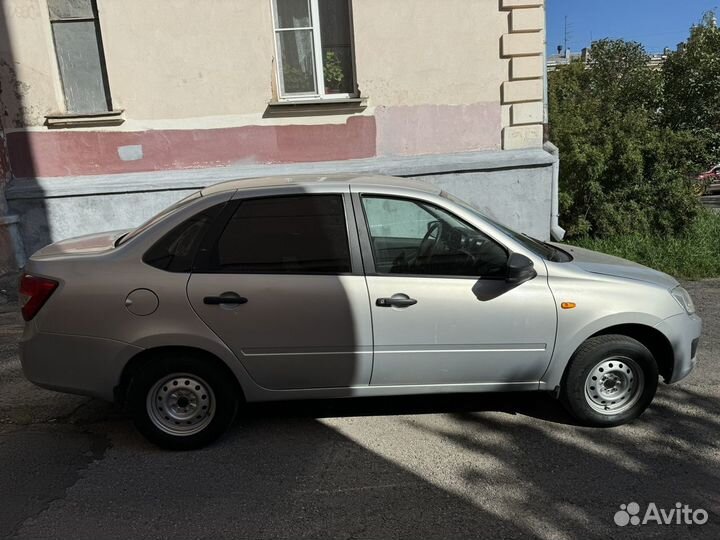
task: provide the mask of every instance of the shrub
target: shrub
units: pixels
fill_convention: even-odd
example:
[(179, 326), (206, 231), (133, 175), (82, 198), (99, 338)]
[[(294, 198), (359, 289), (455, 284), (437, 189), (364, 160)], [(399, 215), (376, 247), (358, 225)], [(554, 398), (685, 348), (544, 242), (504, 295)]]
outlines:
[(569, 243), (590, 249), (622, 257), (665, 272), (679, 278), (695, 279), (720, 276), (720, 214), (707, 210), (700, 210), (695, 218), (683, 233), (676, 235), (659, 236), (655, 234), (638, 232), (626, 235), (597, 238), (586, 236), (572, 239)]
[(549, 95), (551, 138), (561, 151), (560, 198), (561, 222), (571, 236), (605, 237), (636, 233), (669, 235), (679, 233), (692, 224), (698, 210), (698, 204), (690, 189), (692, 176), (706, 166), (708, 144), (705, 138), (687, 130), (674, 130), (662, 123), (662, 74), (650, 67), (649, 57), (640, 44), (617, 40), (604, 40), (594, 44), (590, 51), (591, 63), (575, 62), (550, 74)]

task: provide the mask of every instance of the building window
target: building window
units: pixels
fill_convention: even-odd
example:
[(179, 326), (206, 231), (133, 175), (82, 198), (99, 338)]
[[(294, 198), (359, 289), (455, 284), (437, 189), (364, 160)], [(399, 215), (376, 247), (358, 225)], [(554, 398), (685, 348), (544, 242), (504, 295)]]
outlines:
[(286, 99), (353, 97), (356, 93), (352, 36), (351, 0), (274, 0), (274, 20), (278, 65), (280, 97)]
[(76, 114), (107, 112), (111, 110), (111, 104), (95, 0), (48, 0), (50, 18), (55, 49), (65, 100), (66, 112)]

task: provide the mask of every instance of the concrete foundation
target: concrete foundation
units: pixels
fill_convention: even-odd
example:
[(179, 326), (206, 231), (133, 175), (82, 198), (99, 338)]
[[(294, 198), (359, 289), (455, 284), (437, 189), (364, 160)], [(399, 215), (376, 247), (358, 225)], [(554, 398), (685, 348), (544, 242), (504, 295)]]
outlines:
[(550, 235), (553, 157), (541, 149), (514, 150), (404, 157), (389, 157), (282, 165), (244, 165), (205, 169), (91, 176), (13, 180), (5, 192), (10, 211), (20, 217), (18, 225), (21, 242), (27, 256), (49, 243), (66, 238), (101, 231), (135, 227), (162, 209), (193, 191), (221, 181), (262, 176), (297, 174), (368, 173), (410, 177), (432, 183), (482, 209), (499, 221), (515, 229), (541, 239), (548, 239)]

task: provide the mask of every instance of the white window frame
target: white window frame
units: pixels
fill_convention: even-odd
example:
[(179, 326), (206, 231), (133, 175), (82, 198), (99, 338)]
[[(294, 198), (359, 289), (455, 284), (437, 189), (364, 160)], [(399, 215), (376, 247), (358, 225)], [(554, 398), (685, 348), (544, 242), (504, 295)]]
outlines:
[[(270, 0), (276, 63), (277, 90), (278, 100), (284, 102), (288, 101), (345, 100), (358, 97), (355, 59), (354, 30), (352, 7), (352, 0), (346, 0), (348, 5), (350, 36), (350, 51), (352, 62), (353, 93), (325, 93), (322, 45), (319, 10), (319, 0), (308, 0), (310, 7), (310, 18), (311, 26), (280, 29), (276, 27), (276, 0)], [(310, 30), (313, 42), (314, 66), (314, 75), (317, 92), (313, 93), (284, 93), (284, 86), (282, 64), (282, 56), (280, 50), (279, 33), (284, 32)]]

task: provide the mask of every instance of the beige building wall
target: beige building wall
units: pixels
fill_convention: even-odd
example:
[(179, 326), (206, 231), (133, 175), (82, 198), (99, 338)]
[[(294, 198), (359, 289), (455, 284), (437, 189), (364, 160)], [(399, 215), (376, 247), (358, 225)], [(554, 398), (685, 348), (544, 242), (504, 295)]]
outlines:
[(500, 86), (507, 76), (508, 62), (499, 56), (498, 42), (508, 27), (507, 13), (500, 11), (496, 0), (469, 1), (465, 0), (404, 0), (393, 2), (391, 8), (385, 0), (366, 0), (354, 2), (354, 13), (357, 72), (361, 91), (376, 109), (378, 153), (386, 155), (405, 155), (500, 148), (501, 113), (500, 102)]
[[(273, 96), (274, 47), (270, 0), (173, 0), (171, 10), (165, 2), (142, 0), (100, 1), (100, 17), (114, 103), (138, 119), (161, 119), (255, 113), (262, 112)], [(367, 96), (370, 106), (463, 105), (500, 102), (500, 84), (507, 78), (508, 60), (499, 58), (498, 41), (508, 30), (508, 13), (498, 10), (495, 0), (356, 0), (353, 5), (357, 74), (362, 95)]]
[[(124, 110), (121, 125), (47, 130), (45, 115), (64, 112), (64, 100), (55, 56), (46, 0), (3, 0), (1, 7), (8, 38), (0, 41), (0, 81), (6, 90), (1, 97), (6, 133), (28, 128), (35, 134), (23, 142), (22, 155), (51, 156), (58, 163), (73, 146), (60, 137), (79, 139), (78, 132), (139, 134), (106, 141), (97, 136), (97, 154), (113, 160), (112, 167), (100, 162), (59, 174), (83, 174), (147, 170), (168, 166), (166, 161), (145, 159), (148, 147), (167, 152), (157, 141), (141, 134), (168, 131), (168, 141), (179, 130), (206, 130), (251, 127), (316, 126), (347, 126), (347, 145), (352, 145), (352, 137), (362, 137), (363, 152), (357, 155), (341, 151), (335, 159), (366, 156), (417, 155), (535, 147), (542, 146), (542, 61), (538, 61), (544, 50), (544, 8), (542, 0), (357, 0), (353, 2), (354, 38), (358, 86), (367, 106), (343, 114), (318, 107), (311, 115), (266, 115), (275, 94), (275, 53), (271, 0), (97, 0), (99, 17), (113, 108)], [(238, 154), (237, 160), (275, 159), (255, 150)], [(142, 155), (142, 163), (120, 163), (117, 155)], [(207, 164), (222, 164), (234, 160), (228, 151), (221, 156), (207, 160)], [(58, 167), (37, 167), (41, 174), (55, 175)], [(281, 153), (278, 160), (295, 159), (302, 152)], [(318, 151), (308, 153), (310, 161), (333, 153)], [(180, 166), (206, 166), (201, 158)], [(144, 147), (130, 153), (119, 150), (128, 145)], [(269, 135), (267, 141), (280, 140), (281, 135)], [(90, 151), (76, 159), (93, 159)]]
[[(273, 95), (274, 52), (271, 0), (174, 0), (170, 2), (154, 0), (97, 0), (113, 105), (126, 110), (129, 118), (154, 120), (262, 112)], [(405, 106), (432, 104), (461, 105), (500, 102), (500, 84), (507, 78), (508, 60), (499, 58), (498, 42), (508, 30), (508, 12), (500, 11), (496, 0), (356, 0), (353, 5), (357, 72), (362, 94), (369, 97), (370, 105)], [(26, 100), (46, 112), (61, 110), (62, 96), (53, 49), (46, 0), (3, 0), (3, 9), (10, 35), (17, 79), (28, 87)]]
[(391, 4), (385, 0), (359, 0), (354, 3), (354, 13), (357, 68), (362, 92), (368, 95), (374, 104), (386, 106), (410, 106), (431, 104), (464, 105), (479, 103), (500, 103), (499, 87), (507, 75), (507, 61), (499, 57), (498, 42), (507, 29), (507, 13), (498, 10), (498, 0), (394, 0)]
[(0, 101), (3, 127), (7, 130), (24, 126), (38, 126), (43, 124), (46, 115), (61, 109), (62, 97), (49, 20), (47, 4), (45, 0), (3, 0), (0, 5), (0, 83), (2, 90)]
[(274, 50), (270, 2), (263, 0), (175, 0), (169, 1), (147, 0), (98, 0), (98, 7), (112, 97), (115, 107), (125, 109), (128, 119), (155, 120), (262, 113), (271, 97)]

